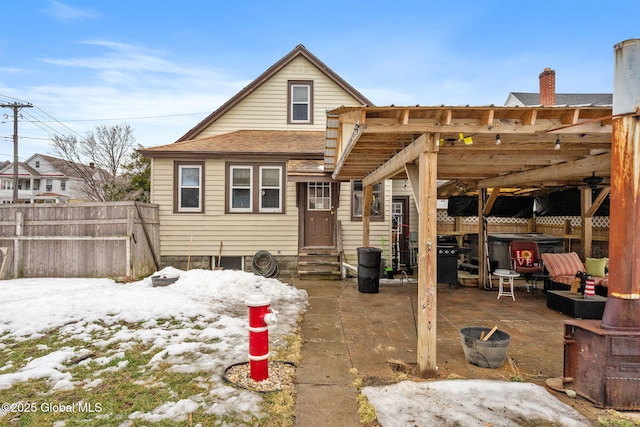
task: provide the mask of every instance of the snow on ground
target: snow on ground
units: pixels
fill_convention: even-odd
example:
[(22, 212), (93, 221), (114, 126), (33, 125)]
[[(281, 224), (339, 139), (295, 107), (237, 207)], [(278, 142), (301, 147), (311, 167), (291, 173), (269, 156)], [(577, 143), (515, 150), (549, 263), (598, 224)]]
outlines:
[[(151, 345), (154, 356), (149, 364), (166, 363), (176, 372), (203, 372), (202, 385), (208, 388), (208, 401), (215, 401), (204, 410), (220, 416), (230, 412), (258, 413), (262, 395), (224, 385), (222, 376), (227, 366), (248, 360), (248, 325), (246, 300), (258, 287), (271, 301), (271, 306), (278, 311), (278, 324), (270, 329), (271, 344), (277, 344), (278, 338), (289, 334), (295, 326), (300, 312), (305, 309), (307, 302), (306, 292), (280, 282), (244, 272), (228, 270), (197, 270), (183, 271), (168, 267), (157, 273), (167, 277), (180, 277), (174, 284), (154, 288), (150, 277), (134, 283), (120, 284), (108, 279), (71, 279), (49, 278), (0, 281), (0, 353), (4, 350), (8, 339), (25, 340), (42, 336), (58, 327), (61, 335), (92, 342), (105, 351), (99, 357), (85, 360), (105, 365), (123, 358), (125, 350), (139, 343)], [(65, 347), (37, 359), (25, 360), (23, 366), (0, 365), (0, 392), (28, 379), (47, 379), (52, 390), (80, 387), (91, 388), (100, 385), (99, 377), (87, 383), (75, 381), (65, 367), (65, 362), (81, 357), (90, 351), (82, 348)], [(182, 420), (202, 403), (188, 398), (174, 402), (168, 402), (148, 414), (132, 413), (130, 419), (140, 418), (152, 422), (164, 419)], [(119, 322), (142, 323), (139, 329), (131, 329)], [(0, 420), (6, 414), (0, 410)], [(126, 363), (123, 359), (116, 369)]]
[[(247, 360), (248, 339), (246, 299), (259, 287), (271, 300), (272, 307), (278, 311), (278, 325), (270, 330), (272, 343), (290, 332), (296, 325), (298, 314), (306, 308), (307, 293), (273, 279), (266, 279), (249, 273), (227, 270), (179, 270), (165, 267), (159, 274), (180, 279), (167, 287), (152, 287), (151, 278), (128, 284), (120, 284), (108, 279), (24, 279), (0, 281), (0, 353), (6, 348), (5, 339), (23, 340), (39, 337), (56, 328), (61, 335), (91, 341), (105, 353), (90, 359), (101, 366), (124, 358), (124, 351), (137, 343), (148, 343), (155, 353), (150, 364), (169, 363), (176, 372), (202, 372), (201, 385), (206, 388), (207, 400), (187, 398), (165, 403), (149, 413), (133, 412), (128, 418), (154, 422), (166, 419), (184, 421), (189, 413), (208, 402), (204, 412), (222, 416), (227, 413), (258, 414), (263, 395), (226, 386), (221, 378), (226, 367)], [(532, 384), (481, 380), (451, 380), (431, 382), (406, 382), (384, 387), (366, 387), (363, 391), (373, 405), (383, 426), (409, 425), (422, 426), (516, 426), (518, 419), (547, 419), (568, 427), (589, 425), (588, 421), (540, 387)], [(100, 384), (99, 371), (91, 381), (77, 382), (65, 368), (65, 362), (87, 355), (88, 349), (65, 347), (39, 358), (24, 360), (24, 366), (0, 365), (0, 391), (30, 379), (47, 379), (52, 390), (80, 387), (90, 389)], [(130, 329), (119, 322), (142, 323), (140, 329)], [(118, 365), (104, 370), (117, 369), (127, 362), (122, 360)], [(0, 420), (6, 415), (0, 409)]]
[(590, 422), (574, 409), (558, 400), (542, 387), (529, 383), (524, 383), (488, 380), (445, 380), (429, 382), (416, 382), (406, 381), (385, 387), (364, 387), (363, 392), (374, 406), (380, 422), (383, 426), (411, 426), (422, 427), (439, 426), (444, 427), (467, 426), (515, 427), (525, 425), (549, 425), (549, 421), (564, 427), (582, 427), (589, 426)]

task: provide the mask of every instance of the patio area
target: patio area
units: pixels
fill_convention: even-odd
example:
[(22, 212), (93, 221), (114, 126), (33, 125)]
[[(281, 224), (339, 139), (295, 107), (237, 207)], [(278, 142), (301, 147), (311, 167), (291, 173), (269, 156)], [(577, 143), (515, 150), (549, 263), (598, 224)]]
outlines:
[[(527, 292), (524, 284), (517, 281), (514, 287), (515, 301), (507, 295), (498, 299), (497, 280), (492, 290), (485, 290), (474, 287), (452, 287), (439, 284), (437, 294), (437, 375), (438, 379), (451, 378), (487, 378), (507, 380), (517, 378), (543, 385), (545, 378), (562, 376), (563, 354), (563, 321), (569, 317), (546, 307), (546, 296), (541, 290)], [(350, 281), (338, 300), (346, 335), (354, 365), (360, 374), (372, 382), (384, 382), (386, 378), (394, 378), (399, 371), (415, 375), (417, 339), (415, 312), (417, 314), (417, 283), (382, 279), (378, 294), (358, 293), (356, 280)], [(459, 333), (464, 326), (497, 327), (511, 336), (508, 352), (509, 361), (500, 369), (481, 368), (466, 362)]]
[[(317, 282), (293, 280), (294, 286), (308, 290), (310, 303), (303, 320), (303, 336), (302, 361), (298, 370), (298, 425), (313, 425), (314, 411), (331, 405), (335, 408), (333, 421), (344, 423), (346, 419), (358, 424), (348, 413), (355, 410), (352, 384), (354, 375), (361, 379), (363, 386), (376, 386), (396, 383), (405, 379), (421, 381), (417, 373), (417, 284), (415, 280), (406, 281), (381, 279), (378, 293), (359, 293), (357, 279)], [(437, 290), (437, 379), (487, 379), (529, 382), (544, 386), (547, 379), (560, 377), (563, 373), (564, 321), (572, 318), (546, 307), (546, 296), (541, 289), (527, 293), (524, 281), (515, 283), (515, 301), (510, 297), (498, 297), (496, 280), (492, 291), (468, 286), (456, 288), (440, 284)], [(506, 364), (499, 369), (481, 368), (466, 362), (459, 331), (464, 326), (496, 327), (510, 335)], [(573, 407), (596, 424), (598, 417), (606, 414), (606, 410), (598, 408), (582, 397), (570, 398), (563, 392), (549, 391), (561, 401)], [(353, 402), (340, 413), (340, 399)]]

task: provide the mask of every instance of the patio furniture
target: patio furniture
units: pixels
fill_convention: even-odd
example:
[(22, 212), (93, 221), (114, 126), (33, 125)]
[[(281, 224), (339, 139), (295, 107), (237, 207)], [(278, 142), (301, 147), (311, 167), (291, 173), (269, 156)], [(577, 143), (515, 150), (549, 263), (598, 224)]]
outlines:
[(551, 290), (569, 290), (578, 272), (586, 272), (593, 276), (596, 287), (596, 294), (603, 296), (607, 296), (608, 278), (605, 266), (607, 259), (603, 258), (598, 259), (592, 258), (587, 258), (587, 266), (582, 262), (577, 253), (573, 252), (567, 253), (543, 253), (541, 257), (545, 267), (549, 274), (549, 281), (546, 287)]
[(578, 294), (574, 294), (569, 291), (553, 290), (547, 292), (547, 307), (554, 310), (575, 318), (590, 319), (601, 319), (603, 314), (607, 298), (597, 295), (586, 298), (582, 295)]
[(527, 291), (529, 291), (531, 287), (535, 287), (534, 274), (544, 274), (544, 267), (540, 255), (538, 244), (532, 240), (518, 240), (510, 242), (509, 249), (512, 270), (524, 276), (527, 286)]
[[(502, 296), (511, 296), (515, 302), (514, 289), (514, 278), (521, 276), (519, 273), (512, 271), (500, 269), (497, 269), (493, 274), (499, 277), (499, 284), (497, 300)], [(508, 292), (504, 290), (505, 279), (508, 279), (509, 289)]]

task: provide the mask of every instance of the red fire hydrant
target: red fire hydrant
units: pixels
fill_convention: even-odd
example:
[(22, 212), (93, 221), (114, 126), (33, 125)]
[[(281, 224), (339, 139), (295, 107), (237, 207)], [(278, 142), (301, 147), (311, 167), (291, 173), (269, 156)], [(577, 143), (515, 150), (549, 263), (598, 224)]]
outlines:
[(277, 324), (276, 311), (270, 308), (270, 300), (259, 289), (246, 300), (249, 311), (249, 346), (250, 376), (255, 381), (262, 381), (268, 378), (268, 360), (269, 354), (268, 327)]

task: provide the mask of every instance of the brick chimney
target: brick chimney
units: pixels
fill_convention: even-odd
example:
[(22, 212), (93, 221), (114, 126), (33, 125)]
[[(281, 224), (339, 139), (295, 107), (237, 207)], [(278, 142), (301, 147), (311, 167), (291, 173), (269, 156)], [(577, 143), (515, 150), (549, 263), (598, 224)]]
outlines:
[(544, 106), (550, 106), (556, 104), (555, 97), (555, 71), (549, 68), (545, 68), (543, 72), (539, 75), (540, 87), (540, 95), (539, 93), (540, 103)]

